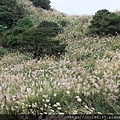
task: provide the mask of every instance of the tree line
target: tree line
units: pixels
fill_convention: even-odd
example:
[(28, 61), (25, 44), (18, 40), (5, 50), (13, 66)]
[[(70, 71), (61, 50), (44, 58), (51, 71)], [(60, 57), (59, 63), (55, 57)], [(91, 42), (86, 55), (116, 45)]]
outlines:
[[(0, 46), (1, 46), (10, 50), (16, 50), (16, 49), (23, 53), (30, 52), (33, 56), (33, 58), (38, 58), (43, 57), (46, 55), (59, 57), (66, 52), (66, 48), (67, 44), (59, 40), (54, 39), (58, 34), (62, 34), (64, 31), (62, 27), (64, 27), (67, 25), (69, 25), (68, 21), (63, 20), (59, 21), (59, 24), (56, 23), (51, 21), (43, 21), (36, 27), (34, 27), (32, 21), (26, 16), (24, 7), (20, 4), (17, 3), (16, 0), (6, 0), (2, 1), (2, 0), (0, 2)], [(90, 36), (101, 36), (99, 37), (108, 36), (114, 36), (119, 35), (120, 31), (120, 16), (105, 9), (101, 9), (96, 12), (91, 21), (89, 26), (88, 27), (88, 31), (86, 34)], [(36, 7), (40, 7), (47, 10), (50, 10), (51, 6), (50, 5), (50, 1), (48, 0), (29, 0), (32, 1), (35, 6)]]
[[(63, 30), (57, 23), (50, 21), (43, 21), (36, 27), (34, 27), (32, 22), (29, 18), (24, 15), (23, 8), (15, 1), (17, 0), (12, 0), (8, 1), (6, 0), (4, 1), (0, 1), (0, 22), (1, 40), (0, 38), (1, 45), (3, 48), (7, 48), (10, 50), (18, 50), (23, 53), (29, 52), (30, 53), (33, 55), (33, 58), (38, 58), (46, 56), (44, 55), (60, 57), (62, 54), (66, 52), (65, 47), (66, 49), (67, 44), (62, 42), (62, 41), (54, 39), (56, 38), (54, 37), (63, 32)], [(44, 2), (46, 2), (45, 0)]]

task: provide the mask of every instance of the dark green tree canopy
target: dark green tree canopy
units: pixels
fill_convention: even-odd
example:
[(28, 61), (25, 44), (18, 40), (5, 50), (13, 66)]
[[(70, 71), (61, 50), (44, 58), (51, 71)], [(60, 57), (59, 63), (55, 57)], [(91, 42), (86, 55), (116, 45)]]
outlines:
[[(57, 36), (58, 32), (58, 30), (61, 30), (57, 24), (52, 22), (45, 22), (44, 21), (40, 23), (40, 26), (35, 28), (32, 23), (30, 19), (26, 17), (22, 19), (21, 19), (16, 23), (18, 24), (11, 29), (12, 30), (7, 30), (5, 36), (5, 38), (2, 43), (2, 46), (6, 48), (17, 49), (21, 52), (28, 52), (32, 54), (33, 56), (33, 58), (37, 58), (44, 57), (46, 55), (51, 56), (53, 55), (58, 57), (63, 53), (67, 51), (65, 49), (67, 44), (63, 43), (59, 40), (55, 40), (54, 37)], [(43, 22), (48, 24), (48, 26), (44, 26)], [(56, 31), (57, 28), (57, 33)], [(52, 23), (52, 26), (51, 24)]]
[(2, 46), (5, 47), (16, 48), (16, 46), (20, 45), (23, 38), (23, 33), (29, 29), (33, 26), (32, 22), (29, 18), (25, 17), (21, 19), (17, 22), (16, 27), (15, 25), (12, 29), (8, 30), (4, 33), (5, 35), (5, 37), (2, 43)]
[(6, 6), (12, 8), (17, 4), (16, 0), (1, 0), (0, 2), (0, 6)]
[[(17, 4), (16, 0), (1, 0), (0, 3), (0, 38), (0, 44), (3, 48), (11, 50), (17, 50), (23, 53), (28, 52), (32, 54), (34, 58), (38, 58), (43, 57), (46, 55), (50, 56), (55, 55), (53, 56), (59, 57), (61, 54), (66, 52), (65, 47), (66, 49), (67, 44), (63, 43), (59, 40), (55, 40), (55, 36), (63, 32), (63, 29), (59, 27), (59, 26), (57, 23), (53, 22), (44, 21), (40, 23), (38, 27), (33, 27), (33, 23), (32, 22), (29, 18), (24, 16), (24, 8), (22, 11), (22, 6)], [(48, 0), (32, 0), (33, 4), (36, 6), (41, 7), (44, 9), (50, 9), (50, 1)]]
[(63, 32), (63, 29), (59, 27), (60, 26), (56, 23), (54, 22), (45, 21), (41, 22), (38, 26), (38, 28), (44, 28), (51, 29), (55, 32), (54, 33), (58, 34)]
[[(58, 57), (59, 56), (63, 53), (67, 51), (65, 49), (67, 45), (68, 44), (63, 43), (59, 40), (52, 39), (56, 36), (57, 36), (58, 32), (59, 31), (57, 31), (57, 33), (55, 28), (57, 28), (57, 30), (60, 30), (61, 30), (56, 23), (50, 22), (44, 21), (40, 23), (39, 27), (33, 29), (33, 28), (25, 32), (24, 35), (23, 45), (21, 46), (25, 46), (24, 48), (28, 51), (32, 53), (34, 56), (34, 58), (44, 57), (42, 56), (47, 55), (51, 56), (53, 55)], [(44, 25), (45, 22), (46, 24), (47, 22), (48, 26)], [(52, 23), (52, 25), (50, 24)]]
[(16, 0), (0, 0), (0, 25), (7, 26), (5, 27), (10, 28), (15, 25), (18, 20), (23, 17), (22, 13), (20, 9), (21, 9), (19, 5), (17, 4)]
[(89, 27), (89, 33), (93, 35), (103, 36), (106, 35), (114, 35), (112, 36), (119, 34), (120, 32), (120, 16), (117, 15), (117, 14), (107, 11), (109, 10), (103, 9), (98, 11), (97, 11), (95, 15), (94, 14), (93, 18), (91, 22), (91, 25)]
[(49, 10), (51, 8), (50, 3), (50, 1), (48, 0), (29, 0), (32, 1), (35, 7), (40, 7), (44, 9)]

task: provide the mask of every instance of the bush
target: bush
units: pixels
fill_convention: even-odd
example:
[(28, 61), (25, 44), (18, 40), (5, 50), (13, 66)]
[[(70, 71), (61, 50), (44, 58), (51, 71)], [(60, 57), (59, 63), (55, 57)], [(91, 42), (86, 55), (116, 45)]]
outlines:
[(70, 22), (66, 20), (62, 19), (64, 20), (58, 20), (57, 22), (63, 27), (65, 27), (70, 24)]
[(91, 25), (89, 27), (89, 33), (93, 35), (103, 36), (107, 35), (111, 35), (114, 36), (120, 33), (120, 16), (117, 15), (117, 14), (109, 12), (108, 10), (104, 9), (97, 11), (95, 15), (94, 14), (93, 18), (91, 22)]
[(17, 24), (18, 27), (25, 28), (27, 27), (28, 28), (32, 27), (33, 25), (32, 21), (27, 17), (23, 17), (25, 18), (20, 19)]
[(50, 3), (50, 1), (48, 0), (29, 0), (32, 1), (35, 7), (41, 7), (41, 8), (49, 10), (51, 8)]

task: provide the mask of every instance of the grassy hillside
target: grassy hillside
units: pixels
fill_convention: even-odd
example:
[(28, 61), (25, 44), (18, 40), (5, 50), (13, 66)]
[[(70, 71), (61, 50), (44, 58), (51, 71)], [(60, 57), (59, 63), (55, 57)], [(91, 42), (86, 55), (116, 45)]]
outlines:
[(79, 114), (83, 113), (87, 114), (96, 113), (102, 114), (113, 113), (120, 113), (120, 36), (114, 37), (94, 38), (85, 36), (85, 32), (87, 31), (87, 26), (90, 24), (91, 16), (69, 16), (65, 14), (55, 11), (46, 11), (40, 8), (35, 8), (29, 0), (19, 0), (20, 3), (23, 4), (27, 11), (29, 17), (33, 22), (35, 27), (40, 21), (45, 20), (59, 22), (60, 19), (64, 20), (69, 21), (69, 25), (64, 28), (64, 33), (60, 34), (57, 38), (68, 43), (67, 50), (66, 54), (59, 59), (56, 60), (53, 58), (46, 57), (38, 61), (34, 60), (29, 56), (18, 53), (10, 53), (1, 58), (0, 63), (0, 113), (12, 113), (16, 112), (21, 113), (35, 113), (36, 111), (39, 113), (49, 113), (54, 114), (59, 113)]

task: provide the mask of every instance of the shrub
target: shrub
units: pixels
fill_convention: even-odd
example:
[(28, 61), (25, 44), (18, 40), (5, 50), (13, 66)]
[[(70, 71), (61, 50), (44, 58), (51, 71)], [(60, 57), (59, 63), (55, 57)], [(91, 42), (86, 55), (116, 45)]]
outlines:
[(111, 35), (114, 36), (120, 33), (120, 16), (117, 15), (117, 14), (107, 11), (109, 10), (103, 9), (98, 11), (97, 11), (95, 15), (94, 14), (93, 18), (91, 22), (91, 25), (89, 27), (89, 33), (93, 35), (103, 36), (107, 35)]
[(32, 27), (33, 25), (32, 21), (27, 17), (23, 17), (25, 18), (20, 19), (17, 24), (18, 27), (25, 28), (27, 27), (28, 28)]
[(35, 7), (41, 7), (41, 8), (49, 10), (51, 8), (50, 3), (50, 1), (48, 0), (29, 0), (32, 1)]
[(56, 21), (63, 27), (67, 27), (65, 26), (69, 25), (69, 21), (62, 19), (64, 20), (60, 20)]

